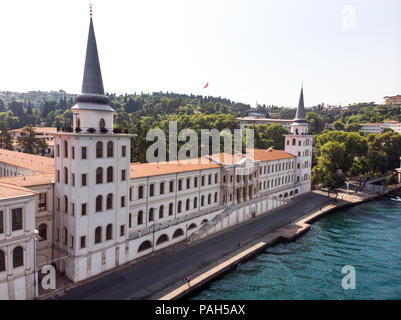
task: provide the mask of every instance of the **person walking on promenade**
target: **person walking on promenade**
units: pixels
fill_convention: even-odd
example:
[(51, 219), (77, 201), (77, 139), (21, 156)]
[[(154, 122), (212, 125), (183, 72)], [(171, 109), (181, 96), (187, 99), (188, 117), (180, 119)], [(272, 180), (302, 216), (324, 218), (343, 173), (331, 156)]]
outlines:
[(190, 281), (191, 281), (190, 277), (188, 275), (185, 279), (187, 282), (188, 287), (191, 287)]

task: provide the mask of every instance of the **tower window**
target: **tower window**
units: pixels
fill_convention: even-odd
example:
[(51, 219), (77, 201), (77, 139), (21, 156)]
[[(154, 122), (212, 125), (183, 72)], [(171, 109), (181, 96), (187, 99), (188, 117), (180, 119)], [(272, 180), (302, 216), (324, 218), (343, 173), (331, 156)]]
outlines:
[(104, 129), (105, 127), (105, 120), (103, 119), (101, 119), (99, 123), (99, 125), (100, 129)]
[(102, 229), (101, 227), (97, 227), (95, 231), (95, 244), (97, 244), (101, 242), (102, 236)]
[(113, 152), (114, 146), (112, 141), (109, 141), (107, 144), (107, 157), (113, 157)]
[(103, 168), (100, 167), (96, 169), (96, 184), (100, 184), (103, 183)]
[(101, 195), (99, 195), (98, 197), (97, 195), (96, 202), (96, 212), (101, 212), (102, 210), (102, 203), (103, 199)]
[(97, 141), (96, 148), (96, 158), (102, 158), (103, 156), (103, 144), (100, 140), (98, 143)]

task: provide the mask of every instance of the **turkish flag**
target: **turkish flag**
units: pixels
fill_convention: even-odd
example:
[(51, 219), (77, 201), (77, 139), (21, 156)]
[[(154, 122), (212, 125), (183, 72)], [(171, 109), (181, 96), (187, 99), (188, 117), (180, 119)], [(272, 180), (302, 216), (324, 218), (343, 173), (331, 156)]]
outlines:
[(207, 82), (207, 84), (203, 87), (206, 88), (209, 86), (209, 82)]

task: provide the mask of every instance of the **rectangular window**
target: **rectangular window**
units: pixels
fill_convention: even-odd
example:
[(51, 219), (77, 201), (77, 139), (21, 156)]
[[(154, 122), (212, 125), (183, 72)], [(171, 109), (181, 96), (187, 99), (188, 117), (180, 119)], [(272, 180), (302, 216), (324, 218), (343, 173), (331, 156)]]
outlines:
[(204, 186), (205, 184), (205, 176), (202, 176), (201, 179), (201, 185)]
[(198, 177), (195, 177), (194, 180), (194, 187), (197, 188), (198, 186)]
[(81, 159), (87, 159), (87, 147), (81, 147)]
[(154, 196), (154, 184), (151, 184), (150, 187), (149, 194), (150, 196)]
[(86, 186), (87, 184), (87, 174), (82, 174), (82, 178), (81, 181), (82, 179), (81, 184), (82, 186)]
[(125, 196), (122, 196), (121, 199), (121, 208), (125, 207)]
[(60, 155), (60, 147), (57, 143), (56, 148), (56, 157), (59, 157)]
[(72, 216), (75, 216), (75, 205), (76, 204), (72, 203), (72, 214), (71, 212)]
[(59, 230), (60, 229), (56, 228), (56, 240), (58, 243), (59, 239)]
[(22, 230), (23, 226), (23, 219), (22, 212), (22, 208), (15, 208), (17, 209), (12, 209), (12, 231)]
[(72, 159), (75, 159), (75, 147), (73, 146), (72, 145), (71, 150)]
[(174, 192), (174, 181), (170, 181), (169, 187), (170, 193)]
[(132, 201), (132, 187), (130, 187), (129, 192), (129, 200)]
[(57, 204), (56, 202), (57, 206), (57, 209), (59, 212), (60, 208), (60, 198), (57, 198)]
[(182, 180), (179, 180), (178, 183), (178, 191), (182, 191)]
[(4, 224), (3, 211), (0, 211), (0, 234), (4, 233)]
[(85, 203), (81, 205), (81, 214), (82, 216), (86, 216), (87, 214), (87, 204)]
[(161, 195), (164, 194), (164, 182), (160, 183), (160, 193)]
[(71, 236), (71, 243), (70, 248), (73, 249), (74, 249), (74, 236)]
[(40, 193), (38, 197), (38, 211), (41, 212), (48, 210), (47, 209), (47, 193)]
[(190, 178), (187, 178), (186, 183), (186, 188), (189, 189), (190, 189)]
[(72, 177), (72, 186), (75, 186), (75, 175), (73, 172)]
[(126, 146), (122, 146), (122, 157), (126, 157)]
[(121, 225), (120, 230), (120, 236), (124, 236), (125, 234), (125, 225)]
[(138, 199), (143, 199), (143, 186), (139, 186), (138, 191)]
[(85, 236), (81, 236), (81, 240), (80, 243), (81, 241), (80, 245), (81, 249), (84, 248), (86, 248), (86, 237)]
[(122, 170), (122, 181), (125, 181), (126, 179), (126, 170)]
[(60, 172), (61, 171), (57, 170), (57, 178), (56, 176), (57, 182), (60, 182)]

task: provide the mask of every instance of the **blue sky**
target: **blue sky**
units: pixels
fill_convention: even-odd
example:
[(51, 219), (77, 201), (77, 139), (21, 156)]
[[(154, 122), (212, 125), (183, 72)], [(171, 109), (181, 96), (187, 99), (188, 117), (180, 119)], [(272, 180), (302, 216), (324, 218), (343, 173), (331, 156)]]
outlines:
[[(311, 106), (323, 102), (331, 104), (371, 101), (382, 103), (385, 95), (401, 94), (401, 18), (401, 1), (395, 0), (209, 0), (93, 0), (95, 29), (106, 91), (120, 93), (168, 91), (219, 96), (254, 105), (258, 103), (294, 107), (298, 101), (300, 86), (304, 82), (306, 106)], [(31, 90), (64, 90), (74, 93), (80, 92), (89, 19), (89, 2), (80, 0), (1, 0), (0, 5), (0, 27), (2, 31), (0, 57), (0, 90), (24, 91)], [(202, 88), (209, 81), (209, 89)]]

